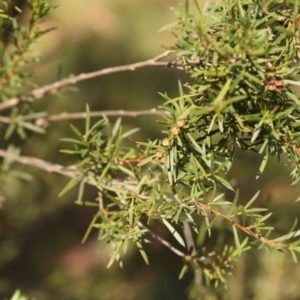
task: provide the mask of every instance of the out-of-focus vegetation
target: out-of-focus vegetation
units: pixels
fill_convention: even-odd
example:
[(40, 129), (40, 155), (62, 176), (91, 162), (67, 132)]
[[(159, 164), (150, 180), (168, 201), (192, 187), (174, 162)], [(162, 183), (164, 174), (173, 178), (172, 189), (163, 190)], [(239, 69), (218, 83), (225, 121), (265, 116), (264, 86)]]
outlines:
[[(125, 259), (123, 270), (116, 265), (106, 269), (108, 255), (107, 251), (97, 252), (100, 247), (93, 234), (83, 246), (80, 242), (95, 212), (94, 208), (77, 206), (72, 202), (76, 197), (76, 191), (71, 191), (62, 197), (57, 196), (69, 179), (33, 168), (15, 164), (15, 170), (32, 174), (23, 181), (14, 181), (12, 185), (1, 185), (0, 235), (0, 298), (9, 298), (15, 289), (20, 288), (29, 296), (38, 299), (174, 299), (184, 299), (191, 279), (191, 274), (178, 281), (182, 262), (160, 244), (154, 241), (146, 247), (149, 254), (150, 265), (146, 266), (136, 248), (130, 248)], [(40, 38), (34, 48), (42, 54), (42, 61), (27, 65), (25, 71), (34, 70), (34, 76), (31, 80), (41, 86), (66, 76), (134, 62), (150, 58), (161, 52), (161, 45), (171, 45), (175, 40), (169, 32), (158, 33), (159, 29), (175, 19), (169, 7), (178, 5), (177, 1), (139, 0), (128, 2), (118, 0), (92, 1), (52, 1), (57, 7), (40, 26), (57, 28)], [(84, 111), (87, 102), (92, 110), (117, 109), (145, 109), (159, 106), (165, 101), (157, 92), (165, 92), (171, 97), (178, 94), (177, 79), (188, 80), (181, 72), (174, 69), (148, 68), (131, 72), (115, 74), (79, 83), (75, 90), (67, 90), (60, 95), (49, 95), (33, 104), (35, 109), (46, 110), (49, 114)], [(207, 290), (207, 299), (298, 299), (300, 295), (298, 284), (300, 273), (299, 265), (295, 264), (287, 253), (258, 251), (243, 255), (239, 260), (233, 276), (229, 278), (228, 289)], [(282, 234), (286, 233), (299, 213), (294, 201), (299, 195), (299, 185), (290, 186), (289, 169), (278, 164), (275, 159), (268, 164), (264, 173), (259, 180), (255, 180), (256, 171), (261, 162), (261, 157), (240, 152), (238, 169), (235, 165), (226, 178), (235, 188), (239, 188), (245, 202), (253, 196), (258, 189), (262, 191), (257, 201), (261, 207), (271, 208), (274, 213), (270, 221)], [(72, 159), (58, 152), (65, 146), (60, 139), (71, 134), (68, 120), (50, 124), (45, 135), (27, 132), (28, 138), (24, 141), (16, 134), (12, 136), (13, 143), (22, 149), (22, 154), (66, 165), (73, 163)], [(123, 123), (126, 129), (140, 127), (141, 131), (135, 134), (136, 138), (145, 141), (149, 138), (161, 138), (161, 126), (155, 122), (157, 116), (124, 118)], [(26, 1), (14, 2), (24, 12), (12, 12), (21, 22), (29, 16)], [(94, 199), (97, 195), (93, 189), (86, 189), (86, 198)], [(162, 227), (157, 229), (162, 237), (169, 238), (168, 232)], [(1, 126), (1, 149), (7, 146)], [(72, 121), (79, 128), (84, 129), (84, 121)], [(214, 244), (214, 234), (210, 243)]]

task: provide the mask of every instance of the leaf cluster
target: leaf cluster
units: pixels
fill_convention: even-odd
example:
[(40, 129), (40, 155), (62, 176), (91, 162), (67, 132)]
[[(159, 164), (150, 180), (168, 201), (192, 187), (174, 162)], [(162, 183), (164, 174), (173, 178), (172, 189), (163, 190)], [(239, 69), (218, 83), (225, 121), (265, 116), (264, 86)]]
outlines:
[(176, 40), (176, 44), (172, 49), (177, 50), (186, 70), (193, 79), (193, 83), (186, 85), (188, 91), (185, 100), (196, 106), (196, 111), (200, 111), (194, 119), (193, 124), (199, 133), (205, 131), (210, 137), (214, 138), (215, 143), (210, 146), (207, 141), (203, 141), (211, 149), (215, 156), (227, 157), (229, 167), (232, 151), (236, 148), (255, 151), (264, 156), (258, 175), (262, 173), (269, 156), (276, 156), (281, 157), (283, 153), (295, 168), (291, 175), (295, 184), (299, 178), (298, 167), (299, 157), (299, 101), (292, 87), (299, 85), (297, 78), (299, 74), (299, 1), (282, 5), (282, 1), (231, 1), (221, 2), (208, 6), (204, 12), (199, 11), (199, 16), (190, 15), (187, 4), (177, 13), (178, 21), (173, 30)]
[[(149, 260), (143, 247), (149, 236), (158, 240), (181, 258), (183, 265), (180, 278), (190, 269), (204, 278), (207, 284), (226, 284), (226, 276), (231, 273), (235, 260), (244, 252), (254, 247), (263, 248), (288, 249), (296, 262), (296, 253), (300, 251), (296, 220), (289, 233), (282, 236), (275, 235), (273, 227), (267, 224), (271, 214), (267, 209), (254, 206), (259, 192), (241, 206), (239, 191), (234, 189), (226, 178), (226, 174), (236, 161), (237, 151), (252, 151), (264, 156), (256, 178), (261, 175), (267, 163), (269, 156), (286, 157), (294, 169), (292, 173), (293, 184), (299, 180), (298, 170), (300, 149), (299, 132), (299, 100), (293, 88), (298, 85), (297, 78), (299, 71), (300, 18), (298, 1), (284, 2), (280, 1), (226, 0), (207, 5), (203, 11), (194, 0), (198, 14), (194, 15), (189, 12), (189, 0), (176, 13), (178, 21), (170, 27), (177, 41), (171, 49), (177, 53), (178, 59), (191, 79), (187, 84), (178, 83), (179, 97), (171, 98), (166, 94), (161, 94), (165, 101), (161, 107), (167, 114), (160, 122), (165, 126), (163, 139), (144, 142), (133, 141), (132, 136), (137, 130), (123, 131), (120, 118), (112, 126), (105, 116), (92, 125), (88, 106), (84, 132), (71, 124), (73, 136), (61, 140), (73, 146), (60, 152), (77, 157), (77, 164), (69, 169), (77, 172), (60, 194), (61, 196), (75, 186), (80, 185), (76, 204), (94, 206), (97, 210), (84, 237), (84, 243), (93, 228), (99, 231), (98, 237), (104, 245), (112, 247), (108, 267), (116, 260), (122, 265), (121, 257), (131, 244), (135, 244), (147, 264)], [(28, 0), (29, 17), (25, 24), (8, 13), (10, 3), (6, 2), (1, 12), (1, 34), (6, 36), (1, 45), (0, 85), (2, 102), (25, 91), (24, 84), (32, 76), (22, 68), (35, 61), (37, 56), (30, 51), (37, 39), (48, 31), (39, 28), (40, 21), (53, 9), (44, 0)], [(9, 138), (15, 130), (25, 138), (25, 129), (42, 132), (41, 128), (33, 124), (33, 120), (44, 117), (45, 113), (35, 113), (28, 103), (23, 102), (10, 111), (10, 121), (4, 138)], [(25, 177), (20, 173), (10, 172), (11, 160), (5, 160), (0, 171), (0, 182)], [(172, 244), (164, 240), (148, 228), (155, 222), (166, 227), (174, 239)], [(206, 245), (210, 237), (229, 232), (230, 236), (207, 250)], [(97, 199), (87, 199), (83, 190), (88, 183), (97, 190)], [(191, 236), (187, 235), (185, 228), (192, 228)]]
[[(291, 86), (297, 85), (296, 77), (299, 73), (299, 2), (282, 6), (282, 1), (245, 1), (225, 0), (208, 6), (202, 12), (195, 0), (199, 15), (195, 16), (189, 13), (188, 2), (177, 11), (178, 23), (172, 25), (177, 44), (170, 48), (176, 51), (192, 81), (183, 86), (179, 81), (179, 96), (171, 99), (164, 93), (165, 102), (162, 108), (169, 114), (160, 122), (165, 125), (165, 138), (159, 141), (139, 142), (130, 142), (130, 148), (123, 147), (124, 137), (118, 120), (113, 129), (109, 130), (109, 123), (104, 117), (90, 129), (88, 117), (85, 134), (72, 127), (78, 140), (66, 139), (75, 145), (75, 150), (64, 150), (65, 153), (79, 155), (78, 169), (80, 175), (69, 182), (63, 193), (80, 181), (78, 203), (83, 204), (83, 186), (87, 183), (93, 184), (99, 192), (96, 202), (99, 208), (84, 239), (94, 227), (99, 230), (99, 239), (104, 239), (112, 248), (110, 264), (115, 260), (120, 261), (120, 252), (126, 252), (129, 243), (135, 243), (147, 263), (148, 260), (141, 244), (147, 241), (145, 235), (148, 230), (143, 224), (158, 220), (169, 230), (180, 246), (185, 248), (184, 253), (170, 245), (168, 247), (180, 256), (184, 256), (181, 277), (191, 266), (194, 272), (200, 272), (207, 282), (224, 283), (237, 257), (254, 246), (274, 248), (278, 250), (289, 249), (294, 259), (300, 250), (295, 222), (289, 234), (279, 237), (272, 234), (274, 228), (265, 223), (271, 215), (265, 208), (252, 207), (259, 193), (255, 195), (244, 205), (239, 205), (239, 194), (226, 179), (225, 175), (235, 161), (237, 150), (254, 151), (264, 156), (257, 178), (262, 173), (269, 156), (276, 155), (279, 159), (284, 153), (295, 168), (292, 174), (294, 184), (298, 181), (299, 140), (299, 100)], [(227, 246), (227, 241), (216, 247), (215, 258), (201, 252), (201, 247), (213, 233), (213, 229), (232, 232), (232, 238)], [(188, 249), (183, 238), (185, 234), (181, 227), (185, 224), (191, 226), (199, 244)], [(221, 190), (229, 190), (234, 195), (232, 199), (227, 200)]]
[[(41, 0), (28, 0), (22, 8), (15, 6), (15, 1), (7, 1), (5, 0), (0, 3), (0, 103), (4, 103), (11, 98), (27, 91), (28, 87), (35, 85), (31, 82), (32, 72), (28, 71), (32, 64), (39, 61), (39, 55), (33, 50), (40, 37), (49, 32), (53, 28), (43, 29), (40, 27), (45, 18), (55, 7), (49, 5), (47, 1)], [(2, 113), (0, 119), (0, 129), (1, 131), (0, 140), (9, 140), (15, 131), (22, 138), (26, 138), (26, 130), (33, 131), (39, 133), (44, 133), (44, 129), (34, 124), (35, 120), (45, 116), (46, 112), (40, 112), (36, 113), (29, 102), (21, 102), (21, 103)], [(14, 194), (21, 180), (29, 181), (32, 177), (28, 174), (11, 168), (13, 161), (6, 157), (1, 163), (0, 168), (0, 198), (1, 202), (8, 196)], [(18, 155), (20, 151), (11, 145), (7, 149), (7, 153), (14, 155)]]
[[(45, 18), (55, 7), (49, 5), (47, 1), (41, 0), (28, 0), (26, 5), (22, 9), (14, 5), (14, 1), (4, 1), (0, 13), (0, 98), (0, 102), (4, 102), (15, 96), (22, 94), (26, 94), (28, 87), (32, 88), (35, 84), (31, 80), (33, 73), (29, 70), (33, 63), (37, 63), (40, 59), (39, 54), (34, 51), (34, 47), (40, 37), (54, 28), (42, 28), (41, 25)], [(25, 131), (28, 130), (43, 133), (43, 129), (35, 125), (32, 121), (40, 117), (45, 115), (45, 113), (35, 113), (32, 109), (29, 103), (22, 102), (8, 111), (9, 118), (1, 120), (5, 125), (9, 124), (6, 131), (4, 138), (8, 139), (15, 130), (22, 138), (26, 137)]]

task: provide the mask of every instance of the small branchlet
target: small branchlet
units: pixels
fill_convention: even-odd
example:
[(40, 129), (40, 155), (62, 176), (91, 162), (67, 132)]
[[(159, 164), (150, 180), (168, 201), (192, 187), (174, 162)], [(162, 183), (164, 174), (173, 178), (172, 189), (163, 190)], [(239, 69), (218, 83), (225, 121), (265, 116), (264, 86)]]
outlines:
[[(300, 234), (293, 225), (290, 233), (279, 238), (272, 234), (274, 228), (266, 224), (271, 214), (265, 208), (253, 207), (258, 193), (243, 206), (239, 204), (240, 195), (224, 177), (235, 159), (237, 150), (257, 152), (264, 156), (256, 178), (262, 174), (270, 156), (286, 156), (295, 169), (292, 173), (293, 184), (299, 180), (299, 101), (292, 89), (292, 85), (299, 85), (296, 79), (300, 72), (299, 55), (299, 17), (297, 5), (278, 10), (279, 1), (247, 1), (247, 5), (234, 0), (211, 5), (197, 17), (189, 13), (185, 6), (177, 13), (178, 21), (173, 30), (177, 42), (171, 50), (176, 51), (186, 72), (190, 75), (191, 81), (183, 85), (179, 82), (179, 96), (173, 99), (163, 94), (166, 102), (161, 108), (166, 114), (163, 121), (166, 137), (159, 142), (136, 143), (129, 149), (122, 148), (119, 139), (123, 140), (118, 121), (112, 135), (103, 142), (99, 129), (95, 135), (89, 130), (90, 140), (77, 140), (77, 150), (72, 151), (81, 157), (79, 168), (85, 176), (82, 180), (91, 181), (99, 189), (102, 208), (96, 216), (93, 226), (99, 229), (101, 238), (106, 239), (113, 248), (110, 263), (119, 257), (121, 249), (125, 251), (130, 242), (136, 243), (144, 259), (148, 262), (142, 246), (147, 231), (139, 223), (159, 220), (169, 229), (181, 248), (186, 246), (180, 226), (187, 222), (194, 230), (195, 235), (199, 234), (199, 228), (204, 226), (209, 238), (216, 224), (232, 231), (231, 244), (214, 249), (214, 255), (198, 248), (191, 254), (189, 249), (185, 249), (184, 264), (180, 277), (192, 266), (195, 273), (201, 273), (207, 283), (226, 284), (225, 278), (231, 271), (234, 261), (245, 251), (256, 245), (260, 247), (269, 247), (282, 251), (288, 249), (295, 259), (295, 252), (300, 252), (298, 241), (289, 242)], [(234, 192), (234, 199), (226, 199), (219, 191), (226, 189)], [(121, 183), (115, 185), (116, 180)]]

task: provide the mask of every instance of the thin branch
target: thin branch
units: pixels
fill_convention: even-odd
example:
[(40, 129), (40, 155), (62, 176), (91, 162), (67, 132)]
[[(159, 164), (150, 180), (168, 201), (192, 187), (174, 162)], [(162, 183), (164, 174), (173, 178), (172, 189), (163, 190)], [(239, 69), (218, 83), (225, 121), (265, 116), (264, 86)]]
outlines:
[[(113, 110), (93, 111), (89, 113), (89, 117), (102, 117), (103, 115), (108, 116), (136, 117), (147, 115), (170, 115), (169, 112), (153, 108), (148, 110), (132, 110), (134, 111), (126, 110)], [(71, 113), (63, 112), (65, 113), (56, 114), (44, 117), (38, 118), (34, 121), (35, 125), (41, 127), (47, 127), (49, 122), (52, 122), (64, 120), (79, 119), (86, 119), (88, 113), (84, 112), (79, 112)], [(14, 119), (9, 117), (0, 116), (0, 123), (9, 124), (14, 123), (18, 123), (18, 121), (21, 121), (21, 118)]]
[[(164, 111), (153, 108), (154, 109), (144, 110), (137, 110), (133, 111), (127, 110), (114, 110), (94, 111), (89, 113), (90, 118), (91, 117), (102, 117), (103, 115), (108, 116), (114, 116), (133, 117), (137, 117), (145, 115), (169, 115), (169, 112)], [(75, 119), (84, 119), (87, 117), (87, 113), (85, 112), (68, 113), (64, 112), (64, 113), (53, 115), (43, 118), (39, 118), (35, 120), (35, 124), (38, 126), (46, 127), (48, 122), (52, 122), (57, 121)], [(10, 119), (5, 117), (1, 118), (1, 115), (0, 118), (0, 122), (7, 123)]]
[[(32, 157), (24, 156), (17, 155), (4, 150), (0, 149), (0, 157), (1, 157), (15, 161), (24, 165), (32, 166), (50, 173), (55, 173), (63, 175), (67, 177), (73, 178), (79, 174), (78, 170), (77, 170), (75, 165), (71, 166), (70, 165), (67, 169), (61, 165), (48, 162), (44, 160)], [(131, 187), (132, 184), (136, 184), (136, 182), (125, 182), (125, 184), (121, 184), (124, 182), (117, 179), (116, 178), (113, 182), (114, 186), (118, 187), (119, 186), (125, 186), (129, 190), (133, 190), (135, 189)], [(96, 184), (97, 183), (86, 179), (86, 183), (95, 186)]]
[[(67, 171), (63, 171), (63, 166), (57, 164), (53, 164), (43, 160), (31, 157), (15, 155), (4, 150), (0, 149), (0, 157), (7, 158), (18, 162), (22, 164), (33, 166), (51, 173), (57, 173), (72, 178), (76, 176), (78, 172), (74, 166), (69, 167)], [(258, 235), (252, 232), (250, 227), (246, 227), (238, 223), (234, 220), (234, 216), (226, 216), (222, 215), (219, 211), (213, 209), (208, 205), (201, 202), (197, 204), (201, 207), (200, 208), (213, 214), (216, 216), (220, 216), (229, 221), (236, 227), (248, 235), (256, 240), (268, 245), (275, 247), (284, 248), (288, 247), (289, 245), (273, 241)], [(172, 251), (178, 255), (185, 257), (186, 255), (182, 252), (173, 247), (172, 245), (165, 241), (161, 238), (150, 231), (149, 232), (153, 238), (158, 240)], [(117, 180), (114, 180), (113, 184), (117, 186), (117, 185), (121, 185), (121, 181)], [(129, 190), (131, 187), (128, 186), (128, 182), (123, 185), (127, 186)], [(93, 185), (95, 185), (91, 182), (86, 182)], [(144, 224), (141, 224), (143, 227), (144, 229)]]
[(224, 216), (223, 214), (216, 210), (211, 208), (209, 205), (202, 203), (199, 202), (198, 204), (200, 208), (206, 211), (211, 213), (216, 216), (219, 216), (230, 222), (231, 222), (231, 224), (245, 233), (249, 236), (256, 240), (273, 247), (283, 248), (287, 248), (289, 245), (273, 241), (263, 237), (251, 231), (251, 226), (246, 227), (240, 224), (234, 220), (235, 215), (229, 216)]
[(75, 168), (67, 171), (63, 171), (62, 172), (63, 166), (57, 164), (53, 164), (43, 160), (36, 158), (32, 157), (22, 156), (10, 153), (1, 149), (0, 150), (0, 157), (6, 158), (18, 162), (22, 164), (32, 166), (41, 169), (50, 173), (56, 173), (69, 177), (74, 177), (77, 171)]
[[(22, 164), (33, 166), (51, 173), (56, 173), (69, 177), (73, 177), (76, 175), (77, 171), (76, 169), (70, 169), (70, 173), (66, 171), (62, 171), (62, 166), (57, 164), (53, 164), (37, 158), (22, 156), (16, 155), (0, 149), (0, 157), (11, 159), (18, 162)], [(148, 228), (143, 225), (139, 220), (137, 225), (141, 228), (146, 229), (149, 234), (177, 255), (183, 257), (187, 256), (182, 252), (174, 247), (168, 242), (159, 236), (157, 235)]]
[(120, 66), (112, 67), (88, 73), (82, 73), (78, 75), (60, 80), (55, 82), (33, 90), (27, 94), (14, 97), (9, 99), (1, 104), (0, 105), (0, 111), (7, 109), (16, 105), (22, 101), (31, 101), (35, 99), (39, 99), (49, 93), (54, 93), (60, 88), (68, 85), (72, 85), (82, 81), (94, 78), (101, 76), (119, 72), (128, 71), (134, 71), (137, 69), (147, 67), (159, 67), (157, 66), (166, 67), (172, 67), (182, 69), (181, 62), (177, 61), (173, 62), (160, 62), (160, 60), (174, 52), (169, 50), (149, 60), (141, 62)]
[[(137, 110), (133, 111), (127, 110), (114, 110), (94, 111), (89, 113), (90, 117), (101, 117), (102, 115), (109, 116), (117, 116), (132, 117), (136, 117), (146, 115), (170, 115), (169, 112), (152, 108), (154, 109), (144, 110)], [(44, 118), (50, 121), (58, 121), (68, 119), (84, 119), (88, 116), (86, 112), (79, 112), (77, 113), (64, 113), (53, 115), (48, 116), (50, 117)]]
[(147, 231), (153, 238), (157, 240), (172, 251), (172, 252), (181, 257), (185, 257), (187, 255), (176, 248), (171, 245), (173, 244), (171, 244), (159, 236), (155, 234), (155, 233), (145, 226), (139, 221), (138, 220), (138, 225), (139, 227), (147, 230)]
[[(44, 160), (32, 157), (24, 156), (17, 155), (4, 150), (0, 149), (0, 157), (6, 158), (17, 162), (25, 165), (32, 166), (50, 173), (55, 173), (63, 175), (72, 178), (79, 175), (76, 165), (68, 166), (67, 168), (61, 165), (48, 162)], [(138, 180), (133, 180), (127, 181), (123, 179), (113, 179), (112, 182), (113, 186), (117, 188), (120, 187), (125, 187), (129, 191), (135, 191)], [(98, 181), (90, 178), (84, 178), (85, 182), (93, 186), (97, 186)], [(141, 194), (135, 194), (145, 200), (151, 199), (151, 197), (145, 196)]]

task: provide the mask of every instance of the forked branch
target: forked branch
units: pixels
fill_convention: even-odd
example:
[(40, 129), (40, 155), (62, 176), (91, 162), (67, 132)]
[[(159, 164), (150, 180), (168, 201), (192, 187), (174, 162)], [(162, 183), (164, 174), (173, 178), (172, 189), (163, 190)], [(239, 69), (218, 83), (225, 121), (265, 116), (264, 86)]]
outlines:
[(41, 98), (49, 93), (55, 93), (58, 89), (68, 85), (73, 85), (81, 81), (82, 81), (114, 73), (126, 71), (134, 71), (141, 68), (148, 67), (159, 67), (157, 66), (166, 67), (173, 67), (179, 69), (183, 69), (180, 61), (170, 62), (161, 62), (162, 59), (170, 55), (173, 51), (168, 50), (157, 56), (151, 59), (141, 62), (120, 66), (112, 67), (88, 73), (82, 73), (78, 75), (60, 80), (55, 82), (33, 90), (27, 94), (13, 97), (4, 102), (0, 104), (0, 111), (7, 109), (16, 105), (22, 101), (30, 101)]

